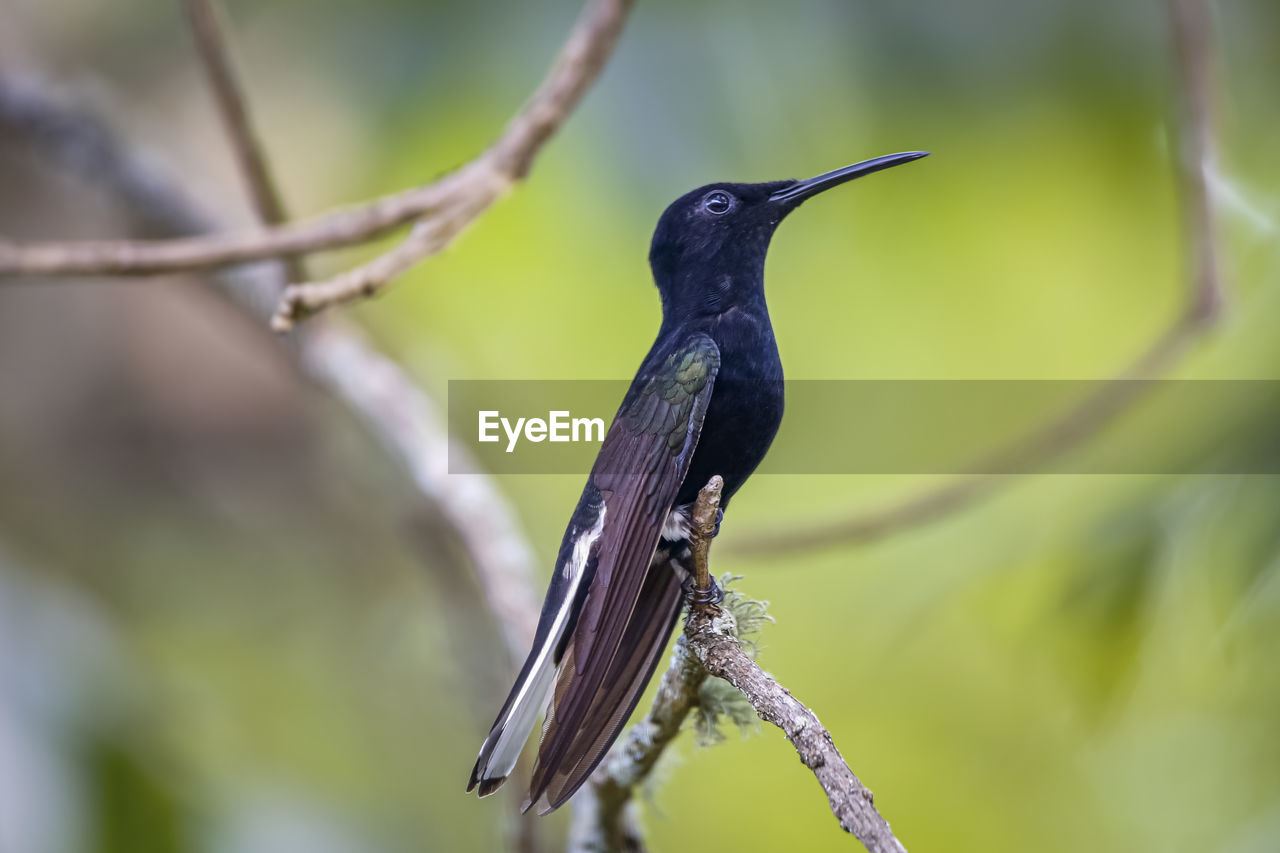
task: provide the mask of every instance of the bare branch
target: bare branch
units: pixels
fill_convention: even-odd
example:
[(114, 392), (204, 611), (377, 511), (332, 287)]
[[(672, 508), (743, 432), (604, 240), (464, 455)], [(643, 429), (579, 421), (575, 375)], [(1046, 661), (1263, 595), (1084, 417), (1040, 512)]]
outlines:
[(0, 275), (47, 276), (89, 275), (118, 276), (144, 275), (214, 268), (304, 254), (366, 242), (435, 210), (458, 189), (458, 172), (433, 183), (392, 194), (370, 202), (336, 210), (311, 218), (259, 229), (162, 240), (55, 242), (23, 244), (0, 243)]
[[(1226, 294), (1217, 267), (1213, 200), (1208, 178), (1213, 169), (1213, 139), (1210, 96), (1211, 34), (1204, 0), (1167, 0), (1174, 50), (1180, 116), (1179, 147), (1179, 182), (1183, 197), (1185, 241), (1190, 248), (1188, 299), (1184, 309), (1128, 367), (1106, 382), (1063, 415), (983, 459), (972, 471), (1005, 470), (1029, 473), (1089, 440), (1134, 406), (1151, 385), (1143, 380), (1159, 378), (1173, 370), (1189, 347), (1215, 324)], [(966, 474), (891, 507), (812, 526), (750, 536), (731, 545), (732, 553), (747, 556), (762, 556), (873, 542), (934, 521), (974, 505), (1024, 476)]]
[(569, 116), (587, 89), (603, 69), (623, 28), (633, 0), (592, 0), (584, 8), (549, 72), (531, 97), (508, 124), (503, 134), (488, 152), (499, 172), (517, 180), (526, 177), (538, 152)]
[(803, 764), (811, 770), (827, 795), (831, 809), (845, 831), (853, 835), (872, 853), (901, 853), (905, 850), (875, 806), (873, 796), (850, 769), (835, 745), (831, 736), (811, 710), (793, 697), (790, 692), (760, 668), (742, 648), (725, 619), (725, 612), (715, 604), (695, 606), (685, 626), (685, 635), (692, 650), (710, 674), (728, 681), (750, 702), (761, 719), (780, 728), (795, 748)]
[(326, 307), (370, 297), (420, 261), (442, 250), (505, 190), (505, 184), (478, 181), (466, 196), (459, 196), (456, 203), (445, 206), (435, 215), (418, 221), (401, 244), (370, 262), (328, 280), (303, 284), (292, 284), (285, 289), (271, 323), (275, 331), (288, 331), (297, 320), (310, 316)]
[[(169, 240), (63, 242), (24, 244), (0, 243), (0, 275), (139, 275), (219, 267), (266, 259), (296, 256), (366, 242), (414, 220), (429, 220), (406, 243), (367, 267), (330, 281), (289, 287), (272, 322), (278, 329), (329, 306), (373, 293), (415, 262), (442, 249), (462, 230), (527, 173), (542, 146), (567, 118), (604, 65), (622, 29), (632, 0), (589, 0), (546, 78), (508, 125), (501, 137), (475, 160), (434, 182), (310, 219), (255, 230)], [(225, 114), (243, 104), (228, 62), (205, 60)], [(189, 0), (203, 52), (221, 53), (216, 19), (196, 0)], [(251, 135), (244, 135), (237, 143), (238, 156), (253, 174), (255, 145)], [(246, 117), (232, 117), (232, 125), (248, 126)]]

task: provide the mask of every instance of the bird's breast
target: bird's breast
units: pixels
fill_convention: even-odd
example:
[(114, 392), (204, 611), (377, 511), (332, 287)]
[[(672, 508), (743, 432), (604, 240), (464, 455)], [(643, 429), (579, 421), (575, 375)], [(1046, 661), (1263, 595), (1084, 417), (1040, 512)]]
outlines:
[(741, 323), (730, 329), (720, 328), (715, 336), (720, 350), (720, 365), (697, 447), (677, 503), (685, 503), (694, 499), (699, 489), (716, 473), (724, 478), (726, 499), (736, 492), (764, 458), (781, 423), (784, 405), (783, 373), (773, 334), (766, 317), (763, 322)]

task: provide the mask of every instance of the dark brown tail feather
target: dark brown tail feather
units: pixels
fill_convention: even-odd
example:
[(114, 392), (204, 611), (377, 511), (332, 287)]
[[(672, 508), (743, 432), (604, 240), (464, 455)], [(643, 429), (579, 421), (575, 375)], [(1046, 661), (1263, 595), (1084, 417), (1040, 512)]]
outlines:
[[(565, 803), (590, 776), (620, 732), (638, 702), (659, 661), (679, 615), (682, 603), (680, 580), (667, 559), (648, 568), (638, 600), (629, 619), (620, 644), (592, 697), (575, 692), (586, 688), (572, 660), (571, 650), (567, 651), (533, 771), (530, 795), (524, 806), (525, 810), (537, 802), (539, 814), (545, 814)], [(586, 705), (586, 714), (557, 716), (557, 710)], [(583, 717), (577, 725), (570, 726), (572, 716)]]

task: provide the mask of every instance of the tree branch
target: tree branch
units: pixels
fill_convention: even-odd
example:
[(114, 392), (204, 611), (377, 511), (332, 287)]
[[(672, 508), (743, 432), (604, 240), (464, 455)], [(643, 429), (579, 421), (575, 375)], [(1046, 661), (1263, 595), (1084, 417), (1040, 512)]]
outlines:
[(686, 622), (685, 635), (690, 647), (709, 674), (727, 680), (748, 700), (760, 718), (780, 728), (795, 748), (803, 764), (812, 771), (828, 797), (830, 808), (844, 830), (853, 835), (872, 853), (904, 853), (905, 849), (893, 834), (888, 824), (875, 807), (873, 795), (850, 769), (835, 745), (830, 734), (821, 724), (815, 714), (762, 669), (742, 648), (735, 635), (731, 620), (719, 606), (712, 604), (696, 605)]
[(1214, 161), (1211, 98), (1211, 34), (1204, 0), (1167, 0), (1179, 103), (1178, 178), (1182, 196), (1185, 241), (1189, 248), (1188, 298), (1183, 309), (1133, 362), (1059, 417), (982, 459), (971, 471), (1007, 470), (1024, 473), (1002, 476), (967, 473), (895, 505), (848, 518), (745, 537), (731, 545), (731, 553), (744, 556), (763, 556), (874, 542), (939, 519), (968, 508), (1092, 438), (1134, 406), (1151, 386), (1147, 381), (1170, 373), (1193, 343), (1216, 324), (1226, 293), (1217, 268), (1213, 199), (1208, 178)]
[(310, 218), (265, 228), (161, 240), (54, 242), (22, 244), (0, 243), (0, 275), (47, 276), (91, 275), (116, 276), (146, 275), (215, 268), (340, 248), (374, 239), (421, 216), (434, 212), (451, 194), (460, 192), (466, 183), (465, 167), (435, 182), (395, 193), (364, 204), (343, 208)]
[(435, 216), (418, 221), (402, 243), (371, 261), (327, 280), (291, 285), (285, 289), (279, 306), (271, 319), (272, 328), (277, 331), (288, 331), (298, 319), (311, 315), (328, 306), (346, 303), (373, 296), (393, 279), (406, 272), (420, 261), (443, 250), (454, 238), (495, 200), (502, 188), (495, 184), (487, 187), (478, 186), (471, 195), (460, 198), (457, 204)]
[[(705, 692), (709, 675), (726, 680), (741, 693), (759, 718), (778, 726), (819, 781), (842, 828), (856, 837), (872, 853), (904, 853), (904, 849), (874, 805), (872, 794), (851, 771), (816, 716), (762, 669), (741, 646), (739, 621), (730, 610), (711, 603), (694, 603), (648, 714), (628, 731), (574, 801), (575, 808), (569, 846), (570, 853), (601, 853), (605, 851), (642, 851), (644, 846), (634, 806), (635, 792), (648, 780), (666, 749), (673, 743), (691, 712), (708, 704)], [(723, 483), (717, 475), (700, 492), (693, 509), (690, 542), (691, 576), (707, 581), (695, 590), (710, 587), (708, 559)]]
[[(438, 251), (518, 181), (525, 177), (542, 146), (567, 118), (607, 60), (624, 23), (632, 0), (589, 0), (546, 78), (491, 147), (467, 164), (437, 181), (313, 218), (248, 231), (166, 240), (63, 242), (23, 244), (0, 243), (0, 275), (54, 276), (77, 275), (138, 275), (221, 267), (259, 260), (294, 256), (366, 242), (417, 219), (426, 221), (405, 244), (392, 251), (393, 258), (326, 282), (294, 284), (285, 290), (272, 324), (285, 329), (297, 320), (338, 303), (370, 295), (417, 261)], [(229, 64), (208, 66), (220, 99), (235, 92)], [(202, 51), (218, 40), (216, 21), (199, 16)], [(254, 149), (253, 144), (237, 145), (241, 160)]]

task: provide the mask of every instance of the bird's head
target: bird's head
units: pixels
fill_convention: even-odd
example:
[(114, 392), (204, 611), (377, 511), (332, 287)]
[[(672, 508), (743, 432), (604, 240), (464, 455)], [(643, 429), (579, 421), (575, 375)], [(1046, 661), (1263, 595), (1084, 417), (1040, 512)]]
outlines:
[(888, 155), (861, 162), (805, 180), (788, 180), (758, 183), (711, 183), (681, 196), (666, 209), (659, 221), (651, 244), (650, 263), (667, 315), (690, 316), (715, 315), (761, 293), (765, 255), (774, 231), (783, 218), (811, 196), (859, 177), (924, 157), (928, 152), (915, 151)]

